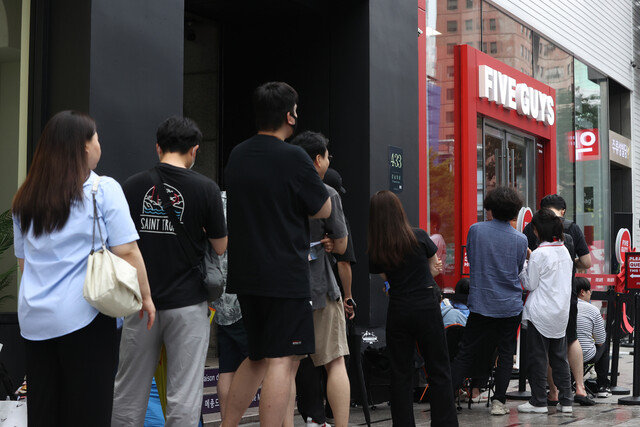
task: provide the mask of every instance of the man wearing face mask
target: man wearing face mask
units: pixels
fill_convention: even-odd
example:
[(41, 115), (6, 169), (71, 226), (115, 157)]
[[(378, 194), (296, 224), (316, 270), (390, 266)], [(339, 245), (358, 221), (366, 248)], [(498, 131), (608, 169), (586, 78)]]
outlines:
[[(150, 331), (136, 313), (125, 318), (121, 342), (119, 367), (115, 383), (112, 426), (141, 426), (144, 422), (151, 383), (163, 343), (167, 351), (167, 391), (166, 426), (194, 426), (199, 423), (202, 401), (202, 380), (209, 340), (207, 294), (201, 282), (201, 276), (179, 241), (171, 217), (164, 207), (170, 203), (175, 216), (200, 257), (204, 254), (205, 246), (211, 244), (217, 254), (224, 254), (227, 244), (227, 233), (219, 187), (214, 181), (189, 169), (194, 165), (202, 135), (196, 124), (190, 119), (175, 116), (167, 119), (158, 127), (156, 148), (160, 163), (150, 171), (143, 171), (129, 178), (122, 186), (140, 239), (138, 243), (146, 265), (153, 301), (157, 308), (156, 321)], [(160, 192), (166, 192), (164, 199)]]
[(312, 316), (309, 262), (310, 235), (309, 218), (328, 218), (331, 212), (331, 199), (308, 154), (302, 148), (283, 142), (293, 134), (298, 120), (296, 91), (284, 82), (269, 82), (255, 89), (253, 100), (258, 134), (236, 146), (231, 152), (225, 171), (225, 182), (227, 193), (227, 220), (231, 236), (228, 254), (228, 292), (237, 294), (248, 339), (249, 357), (242, 362), (232, 381), (222, 426), (237, 426), (261, 383), (260, 426), (282, 426), (284, 418), (293, 419), (293, 408), (287, 408), (300, 358), (315, 351), (314, 325)]

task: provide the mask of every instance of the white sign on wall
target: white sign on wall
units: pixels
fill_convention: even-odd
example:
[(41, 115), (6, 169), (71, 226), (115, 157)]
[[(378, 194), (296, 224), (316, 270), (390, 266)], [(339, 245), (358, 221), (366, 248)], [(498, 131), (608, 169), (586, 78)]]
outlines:
[(516, 79), (500, 72), (486, 65), (480, 65), (478, 70), (479, 72), (479, 97), (488, 99), (488, 101), (501, 105), (506, 109), (516, 110), (519, 114), (541, 122), (548, 126), (552, 126), (555, 122), (555, 102), (553, 97), (523, 83), (518, 83)]

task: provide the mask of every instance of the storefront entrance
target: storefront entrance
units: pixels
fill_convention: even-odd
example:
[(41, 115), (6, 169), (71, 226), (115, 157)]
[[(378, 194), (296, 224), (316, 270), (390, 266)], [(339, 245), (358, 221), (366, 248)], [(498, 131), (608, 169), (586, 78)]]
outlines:
[[(535, 139), (483, 118), (480, 122), (482, 126), (482, 161), (478, 166), (478, 187), (482, 192), (482, 198), (497, 186), (508, 186), (514, 188), (520, 195), (525, 205), (535, 209), (537, 197), (535, 176), (536, 166), (535, 162), (536, 144)], [(484, 211), (480, 202), (478, 208), (478, 220), (485, 220)]]

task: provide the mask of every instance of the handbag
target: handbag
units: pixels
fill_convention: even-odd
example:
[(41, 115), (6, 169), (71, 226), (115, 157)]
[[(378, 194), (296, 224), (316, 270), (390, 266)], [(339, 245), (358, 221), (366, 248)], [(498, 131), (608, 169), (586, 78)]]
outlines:
[(149, 170), (149, 173), (156, 188), (162, 203), (163, 209), (172, 224), (180, 245), (192, 266), (199, 270), (202, 285), (207, 293), (207, 301), (210, 302), (217, 300), (224, 293), (225, 282), (219, 258), (209, 242), (205, 242), (204, 255), (201, 260), (195, 249), (196, 245), (188, 234), (182, 223), (178, 219), (164, 189), (164, 183), (156, 167)]
[[(92, 191), (93, 207), (93, 221), (92, 248), (88, 258), (88, 262), (83, 291), (83, 295), (87, 302), (104, 314), (113, 317), (124, 317), (142, 309), (142, 299), (139, 286), (136, 268), (107, 249), (103, 238), (98, 220), (98, 213), (96, 199), (96, 194), (101, 177), (97, 177), (93, 183)], [(101, 243), (101, 249), (95, 251), (95, 231), (97, 225)]]

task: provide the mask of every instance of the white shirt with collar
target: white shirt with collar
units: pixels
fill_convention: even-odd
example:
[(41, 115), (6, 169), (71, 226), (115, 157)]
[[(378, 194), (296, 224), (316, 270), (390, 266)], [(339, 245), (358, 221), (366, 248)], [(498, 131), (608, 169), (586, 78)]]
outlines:
[(531, 253), (528, 265), (525, 266), (527, 273), (520, 275), (524, 288), (531, 291), (524, 306), (522, 319), (524, 323), (531, 321), (539, 332), (546, 338), (555, 339), (564, 337), (569, 316), (573, 262), (563, 242), (542, 242), (537, 249)]

